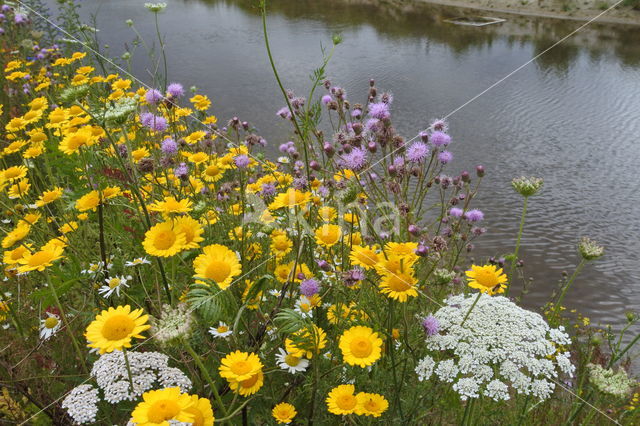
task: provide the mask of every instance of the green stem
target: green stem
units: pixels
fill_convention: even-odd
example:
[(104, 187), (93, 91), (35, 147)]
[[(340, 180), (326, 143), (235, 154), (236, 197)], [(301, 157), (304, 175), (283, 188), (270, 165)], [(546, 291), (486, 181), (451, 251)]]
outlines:
[(217, 387), (215, 383), (212, 379), (208, 371), (203, 363), (201, 359), (195, 351), (190, 344), (187, 339), (183, 339), (184, 346), (187, 350), (196, 363), (198, 367), (202, 373), (210, 387), (213, 393), (217, 403), (224, 417), (228, 417), (228, 413), (220, 396), (218, 392)]
[(512, 260), (508, 277), (510, 282), (508, 283), (510, 284), (505, 290), (504, 296), (507, 296), (512, 285), (514, 280), (514, 270), (518, 260), (518, 255), (524, 226), (527, 209), (528, 203), (528, 197), (525, 197), (521, 217), (520, 224), (515, 247), (513, 260)]
[(585, 259), (582, 259), (574, 272), (563, 288), (561, 293), (554, 307), (554, 310), (549, 320), (555, 319), (558, 314), (561, 304), (569, 288), (579, 273), (587, 262)]
[(122, 350), (126, 368), (129, 380), (129, 385), (131, 394), (133, 395), (134, 393), (134, 387), (132, 374), (129, 361), (128, 358), (127, 352), (125, 347), (122, 347)]
[(530, 398), (530, 394), (527, 394), (522, 410), (520, 416), (519, 420), (518, 425), (522, 425), (526, 414), (526, 409), (527, 409)]
[(3, 291), (0, 291), (0, 303), (4, 304), (4, 305), (9, 313), (20, 335), (24, 338), (25, 336), (24, 332), (20, 323), (12, 307), (9, 302), (5, 297)]
[(482, 292), (479, 292), (477, 296), (469, 310), (467, 312), (463, 320), (460, 325), (462, 327), (466, 321), (477, 303), (481, 297), (482, 296)]

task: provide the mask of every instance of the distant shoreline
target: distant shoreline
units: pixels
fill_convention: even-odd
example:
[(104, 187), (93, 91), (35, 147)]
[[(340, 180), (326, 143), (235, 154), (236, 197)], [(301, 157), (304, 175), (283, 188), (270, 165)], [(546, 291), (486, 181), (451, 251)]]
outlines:
[[(520, 6), (512, 5), (519, 0), (414, 0), (424, 3), (455, 7), (495, 13), (527, 16), (545, 18), (569, 20), (586, 22), (596, 17), (604, 11), (584, 4), (588, 3), (592, 6), (599, 1), (596, 0), (589, 0), (582, 3), (584, 7), (565, 12), (554, 8), (550, 4), (549, 8), (538, 6), (543, 2), (531, 3), (527, 2)], [(621, 10), (616, 8), (599, 17), (595, 22), (606, 24), (615, 24), (640, 26), (640, 11), (636, 11), (626, 8)]]

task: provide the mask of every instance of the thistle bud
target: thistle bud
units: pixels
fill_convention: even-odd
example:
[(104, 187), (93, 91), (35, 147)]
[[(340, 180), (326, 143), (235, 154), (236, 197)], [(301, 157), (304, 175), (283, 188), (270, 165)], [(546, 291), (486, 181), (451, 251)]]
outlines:
[(313, 160), (309, 163), (309, 166), (312, 170), (319, 171), (321, 168), (320, 164), (317, 161)]
[(478, 165), (477, 167), (476, 165), (476, 173), (478, 177), (483, 177), (485, 174), (485, 169), (482, 165)]

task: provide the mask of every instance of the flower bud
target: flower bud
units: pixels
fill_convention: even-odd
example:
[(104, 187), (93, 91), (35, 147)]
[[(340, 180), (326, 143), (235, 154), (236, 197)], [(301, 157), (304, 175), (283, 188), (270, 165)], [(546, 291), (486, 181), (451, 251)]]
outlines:
[(586, 237), (583, 237), (579, 243), (578, 250), (583, 259), (588, 261), (596, 259), (600, 257), (604, 254), (604, 247), (597, 244), (597, 242)]
[(478, 177), (483, 177), (485, 174), (485, 169), (482, 165), (478, 165), (477, 167), (476, 165), (476, 173)]
[(460, 176), (461, 180), (464, 182), (468, 183), (471, 181), (470, 176), (468, 171), (463, 171)]
[(511, 183), (513, 188), (524, 197), (528, 197), (534, 195), (539, 191), (543, 184), (543, 180), (539, 178), (533, 177), (524, 177), (514, 178)]
[(313, 160), (309, 163), (309, 166), (312, 170), (319, 171), (321, 168), (320, 164), (317, 161)]
[(332, 157), (335, 153), (335, 149), (329, 142), (325, 142), (323, 146), (323, 149), (326, 155), (330, 157)]
[(377, 150), (377, 145), (375, 141), (370, 141), (367, 146), (368, 151), (372, 153), (375, 153)]

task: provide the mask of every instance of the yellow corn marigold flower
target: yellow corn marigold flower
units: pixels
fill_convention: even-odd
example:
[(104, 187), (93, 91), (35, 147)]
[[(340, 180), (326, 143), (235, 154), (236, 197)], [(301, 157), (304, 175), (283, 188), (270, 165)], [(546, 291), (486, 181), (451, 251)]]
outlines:
[(185, 409), (187, 413), (193, 415), (193, 419), (192, 422), (193, 426), (213, 426), (215, 421), (215, 417), (210, 400), (206, 398), (201, 398), (197, 395), (190, 395), (192, 404), (189, 408)]
[(388, 242), (384, 248), (385, 253), (389, 256), (401, 258), (408, 266), (412, 266), (419, 258), (415, 252), (419, 244), (415, 242), (404, 242), (400, 243), (394, 242)]
[(30, 231), (31, 227), (28, 223), (22, 222), (16, 226), (16, 228), (11, 231), (6, 235), (2, 241), (2, 248), (8, 248), (12, 246), (26, 237)]
[(298, 206), (304, 206), (310, 202), (311, 198), (311, 194), (308, 192), (304, 192), (293, 188), (289, 188), (286, 192), (278, 194), (275, 198), (273, 202), (269, 206), (269, 210), (274, 210), (285, 207), (290, 208)]
[(347, 415), (355, 413), (358, 405), (357, 397), (354, 395), (355, 389), (354, 385), (348, 384), (343, 384), (332, 389), (327, 396), (326, 400), (328, 411), (333, 414), (340, 415)]
[(371, 328), (363, 326), (354, 326), (344, 332), (340, 338), (339, 345), (345, 362), (350, 365), (356, 365), (363, 368), (376, 362), (381, 357), (382, 339), (378, 338), (378, 333), (374, 332)]
[(288, 353), (299, 358), (305, 357), (311, 359), (314, 354), (318, 354), (327, 344), (326, 335), (325, 331), (321, 328), (313, 324), (311, 332), (305, 328), (292, 334), (296, 338), (296, 342), (292, 339), (289, 338), (285, 339), (285, 348)]
[(190, 102), (193, 104), (196, 109), (202, 111), (206, 110), (210, 107), (211, 103), (210, 99), (205, 95), (196, 95), (191, 98), (190, 97)]
[(379, 285), (380, 291), (388, 297), (403, 303), (407, 301), (409, 297), (416, 297), (417, 293), (415, 286), (417, 279), (413, 276), (413, 271), (410, 270), (406, 272), (399, 271), (397, 272), (390, 272), (384, 275)]
[(12, 119), (5, 125), (5, 129), (9, 132), (15, 133), (23, 129), (27, 126), (28, 122), (22, 118), (21, 117), (17, 117)]
[(323, 206), (318, 209), (318, 214), (320, 218), (323, 222), (330, 222), (334, 220), (337, 216), (336, 210), (332, 207), (328, 206)]
[(23, 273), (35, 270), (40, 271), (44, 271), (47, 267), (51, 266), (53, 262), (63, 257), (63, 247), (53, 244), (47, 244), (38, 251), (33, 253), (28, 252), (17, 262), (21, 265), (18, 268), (18, 272)]
[(219, 368), (219, 375), (231, 382), (243, 381), (251, 378), (263, 369), (263, 365), (258, 356), (254, 353), (242, 352), (238, 350), (227, 355), (221, 360), (221, 364)]
[(60, 143), (58, 147), (64, 154), (71, 155), (77, 153), (81, 147), (93, 145), (95, 143), (95, 139), (92, 130), (91, 126), (85, 126), (72, 133), (66, 135)]
[(96, 190), (92, 190), (92, 191), (79, 198), (75, 203), (75, 207), (78, 211), (82, 212), (90, 210), (95, 211), (100, 202), (100, 193)]
[(234, 391), (238, 392), (242, 396), (249, 396), (256, 393), (264, 384), (264, 373), (260, 370), (249, 378), (241, 381), (229, 381), (230, 388)]
[(376, 417), (380, 417), (388, 408), (389, 404), (385, 397), (380, 394), (360, 392), (355, 396), (358, 402), (355, 414)]
[(215, 182), (222, 178), (226, 169), (221, 166), (218, 161), (214, 161), (208, 165), (204, 170), (201, 175), (203, 179), (207, 182)]
[(191, 396), (185, 393), (181, 393), (180, 387), (174, 387), (157, 390), (146, 391), (142, 396), (143, 401), (138, 404), (131, 414), (131, 421), (138, 426), (168, 426), (170, 421), (189, 423), (194, 423), (195, 415), (187, 410), (194, 406), (194, 402)]
[(28, 244), (23, 244), (19, 246), (12, 250), (8, 250), (3, 253), (3, 263), (10, 265), (17, 264), (21, 258), (23, 258), (25, 254), (30, 253), (32, 245), (27, 243)]
[(158, 257), (168, 257), (173, 256), (183, 250), (186, 242), (186, 236), (179, 227), (176, 227), (173, 222), (168, 221), (159, 223), (150, 228), (145, 234), (145, 238), (143, 242), (143, 246), (146, 252), (150, 255)]
[(275, 406), (272, 410), (272, 415), (276, 422), (280, 424), (288, 424), (292, 422), (294, 418), (297, 414), (295, 407), (291, 404), (285, 402), (281, 402)]
[(158, 201), (154, 203), (149, 205), (148, 208), (150, 211), (161, 212), (166, 218), (170, 215), (175, 214), (187, 213), (191, 211), (192, 202), (188, 199), (177, 200), (174, 196), (164, 197), (163, 201)]
[(22, 221), (23, 221), (31, 225), (35, 224), (42, 216), (43, 215), (39, 212), (32, 212), (24, 215)]
[(194, 131), (188, 135), (184, 138), (185, 142), (189, 144), (194, 144), (198, 142), (203, 139), (206, 135), (206, 131)]
[(372, 269), (378, 264), (380, 260), (379, 255), (375, 252), (371, 246), (367, 246), (353, 245), (351, 248), (350, 259), (353, 265), (359, 266), (367, 270)]
[(272, 236), (270, 247), (271, 250), (276, 257), (276, 258), (280, 259), (287, 255), (291, 251), (293, 246), (293, 242), (288, 238), (286, 234), (284, 235), (280, 235)]
[(283, 283), (285, 283), (290, 280), (292, 281), (299, 282), (301, 281), (299, 274), (303, 274), (306, 278), (310, 278), (313, 276), (308, 266), (304, 263), (298, 263), (296, 266), (295, 271), (293, 271), (295, 261), (288, 262), (290, 263), (277, 265), (274, 272), (274, 273), (277, 280)]
[(323, 225), (315, 231), (315, 235), (316, 243), (324, 247), (329, 248), (339, 242), (342, 235), (342, 231), (340, 226), (332, 224)]
[(148, 149), (144, 147), (140, 148), (132, 151), (131, 153), (132, 159), (133, 157), (134, 162), (138, 162), (142, 159), (150, 156), (150, 153)]
[(147, 323), (148, 319), (148, 315), (143, 315), (143, 309), (132, 310), (128, 304), (124, 306), (111, 307), (107, 310), (103, 310), (87, 328), (85, 334), (89, 347), (98, 349), (100, 354), (107, 353), (124, 348), (130, 348), (132, 339), (135, 338), (145, 339), (140, 333), (150, 328)]
[(13, 185), (11, 185), (7, 191), (7, 193), (10, 199), (14, 199), (21, 198), (26, 195), (31, 187), (28, 178), (24, 178)]
[(27, 175), (28, 169), (24, 166), (16, 166), (10, 167), (1, 171), (0, 172), (0, 179), (4, 181), (11, 181), (18, 180), (23, 178)]
[(469, 280), (468, 285), (472, 288), (478, 289), (482, 292), (491, 295), (499, 294), (504, 292), (506, 288), (507, 277), (503, 272), (502, 268), (498, 268), (494, 265), (483, 265), (485, 266), (472, 265), (470, 270), (466, 271), (466, 275)]
[(199, 247), (199, 243), (205, 239), (202, 236), (204, 230), (199, 222), (191, 217), (186, 215), (178, 218), (174, 220), (174, 226), (180, 231), (184, 233), (185, 237), (185, 243), (183, 249), (191, 249)]
[(215, 244), (204, 247), (203, 252), (193, 262), (195, 273), (196, 282), (204, 283), (197, 278), (212, 280), (223, 290), (229, 287), (236, 276), (240, 275), (242, 271), (240, 262), (236, 254), (232, 250), (222, 245)]

